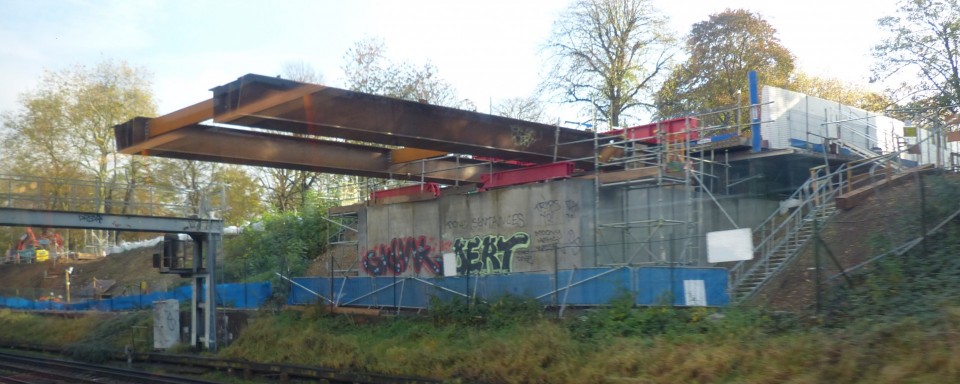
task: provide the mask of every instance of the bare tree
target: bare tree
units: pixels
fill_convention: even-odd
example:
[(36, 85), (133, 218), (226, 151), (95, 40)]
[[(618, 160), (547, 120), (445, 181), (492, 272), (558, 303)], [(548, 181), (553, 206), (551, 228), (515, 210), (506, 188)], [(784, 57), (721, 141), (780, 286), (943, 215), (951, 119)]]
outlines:
[(373, 38), (356, 42), (345, 54), (343, 69), (346, 75), (347, 85), (350, 90), (416, 101), (423, 101), (433, 104), (454, 107), (463, 107), (464, 101), (456, 96), (456, 92), (452, 85), (439, 77), (438, 70), (434, 65), (428, 62), (419, 67), (409, 62), (395, 63), (389, 60), (386, 55), (386, 46), (383, 40)]
[[(299, 170), (276, 168), (262, 168), (257, 179), (262, 187), (267, 193), (272, 207), (279, 211), (294, 210), (307, 204), (308, 192), (320, 182), (323, 175), (314, 172)], [(323, 82), (323, 75), (309, 64), (303, 61), (294, 61), (283, 63), (281, 76), (287, 79), (300, 82), (318, 84)]]
[(632, 110), (654, 107), (648, 98), (658, 87), (676, 50), (674, 37), (669, 34), (666, 19), (652, 6), (652, 0), (576, 0), (554, 24), (553, 31), (545, 49), (551, 54), (549, 59), (550, 69), (548, 76), (542, 85), (542, 89), (558, 94), (564, 102), (588, 103), (599, 112), (600, 118), (613, 126), (621, 126), (622, 118)]
[(299, 61), (290, 61), (282, 64), (281, 72), (281, 76), (288, 79), (306, 83), (321, 84), (325, 81), (323, 75), (307, 62), (301, 60)]
[(515, 97), (502, 100), (494, 106), (494, 112), (496, 115), (534, 122), (545, 122), (544, 109), (542, 103), (534, 97)]

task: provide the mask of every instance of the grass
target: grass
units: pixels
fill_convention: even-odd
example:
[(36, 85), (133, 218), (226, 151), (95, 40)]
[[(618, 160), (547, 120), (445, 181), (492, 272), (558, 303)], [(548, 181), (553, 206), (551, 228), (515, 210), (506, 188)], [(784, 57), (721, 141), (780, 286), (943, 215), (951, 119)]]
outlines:
[[(221, 351), (220, 356), (257, 361), (320, 366), (342, 370), (439, 378), (450, 382), (557, 383), (908, 383), (957, 382), (960, 378), (960, 305), (946, 306), (922, 316), (875, 317), (871, 322), (850, 321), (845, 325), (781, 316), (754, 309), (678, 309), (666, 307), (634, 308), (623, 299), (606, 308), (574, 313), (559, 321), (530, 310), (529, 304), (513, 297), (485, 306), (449, 303), (442, 311), (462, 315), (378, 318), (374, 319), (327, 314), (322, 307), (259, 314), (234, 343)], [(149, 324), (149, 312), (109, 315), (73, 319), (0, 311), (0, 339), (69, 347), (73, 356), (95, 362), (108, 350), (129, 343), (132, 327)]]

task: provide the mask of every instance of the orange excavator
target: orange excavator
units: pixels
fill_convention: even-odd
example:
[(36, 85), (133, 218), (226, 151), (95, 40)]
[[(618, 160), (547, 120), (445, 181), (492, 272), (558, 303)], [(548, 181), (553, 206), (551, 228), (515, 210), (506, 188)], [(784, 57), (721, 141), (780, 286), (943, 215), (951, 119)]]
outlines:
[(57, 233), (48, 228), (44, 228), (39, 239), (34, 233), (31, 227), (27, 227), (25, 232), (19, 239), (16, 246), (16, 253), (14, 262), (19, 263), (24, 262), (28, 263), (48, 261), (52, 255), (55, 259), (62, 253), (63, 247), (63, 238)]

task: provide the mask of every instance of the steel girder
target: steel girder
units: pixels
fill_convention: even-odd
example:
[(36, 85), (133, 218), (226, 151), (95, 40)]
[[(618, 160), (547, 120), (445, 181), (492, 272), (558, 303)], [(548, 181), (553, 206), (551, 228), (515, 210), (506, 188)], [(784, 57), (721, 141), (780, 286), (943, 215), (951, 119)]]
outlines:
[(187, 125), (149, 138), (152, 120), (148, 118), (137, 118), (115, 127), (117, 147), (121, 153), (148, 155), (172, 158), (285, 168), (360, 176), (436, 182), (447, 184), (478, 182), (483, 174), (509, 169), (508, 165), (484, 163), (468, 159), (443, 158), (396, 164), (391, 163), (391, 149), (302, 137), (198, 124)]
[(539, 163), (579, 159), (578, 167), (592, 169), (594, 152), (593, 133), (417, 102), (250, 74), (230, 83), (214, 88), (213, 117), (216, 122), (264, 129), (331, 137), (396, 146), (400, 146)]

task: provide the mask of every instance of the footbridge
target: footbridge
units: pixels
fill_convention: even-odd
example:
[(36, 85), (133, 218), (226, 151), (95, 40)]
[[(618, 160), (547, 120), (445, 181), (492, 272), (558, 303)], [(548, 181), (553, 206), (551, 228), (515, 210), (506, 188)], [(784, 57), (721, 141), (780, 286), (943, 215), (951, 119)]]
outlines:
[[(201, 198), (194, 198), (199, 204), (185, 203), (198, 195), (195, 191), (166, 189), (150, 186), (134, 186), (123, 184), (113, 184), (84, 180), (69, 180), (32, 177), (0, 175), (0, 226), (40, 227), (187, 234), (194, 242), (192, 264), (189, 269), (176, 271), (182, 276), (192, 279), (193, 291), (191, 307), (191, 345), (202, 345), (209, 350), (216, 350), (216, 326), (215, 273), (217, 252), (221, 245), (224, 223), (210, 214), (209, 203)], [(112, 200), (106, 191), (123, 191), (123, 199)]]

